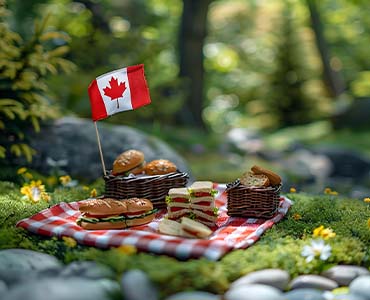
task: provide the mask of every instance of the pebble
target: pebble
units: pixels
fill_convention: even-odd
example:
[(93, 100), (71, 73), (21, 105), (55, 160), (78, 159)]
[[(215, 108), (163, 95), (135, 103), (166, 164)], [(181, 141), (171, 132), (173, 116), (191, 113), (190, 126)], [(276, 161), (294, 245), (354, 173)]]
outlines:
[(367, 300), (367, 299), (361, 296), (354, 294), (347, 294), (345, 295), (341, 295), (335, 296), (332, 298), (328, 298), (331, 300)]
[(290, 284), (290, 289), (309, 288), (317, 289), (322, 290), (332, 290), (338, 287), (338, 284), (334, 281), (325, 277), (317, 275), (301, 275), (292, 280)]
[(144, 271), (134, 269), (136, 270), (131, 270), (124, 273), (121, 278), (121, 286), (123, 295), (125, 300), (156, 300), (159, 298), (157, 289), (149, 279)]
[(73, 276), (77, 276), (82, 277), (88, 279), (100, 279), (104, 278), (115, 279), (115, 273), (108, 266), (102, 265), (92, 261), (75, 261), (66, 266), (60, 273), (59, 276), (67, 278)]
[(25, 300), (23, 299), (32, 300), (64, 300), (68, 299), (81, 300), (108, 300), (112, 299), (112, 294), (119, 294), (119, 286), (116, 282), (104, 279), (102, 280), (94, 280), (84, 279), (77, 277), (72, 277), (68, 279), (64, 278), (58, 278), (46, 279), (35, 281), (29, 281), (16, 288), (10, 290), (2, 296), (7, 300)]
[(0, 281), (0, 299), (3, 299), (2, 295), (6, 293), (8, 289), (8, 288), (5, 282), (1, 280)]
[(231, 288), (247, 284), (251, 284), (256, 283), (268, 285), (274, 287), (278, 289), (283, 290), (287, 287), (288, 283), (289, 283), (290, 277), (289, 273), (283, 270), (279, 269), (265, 269), (258, 271), (252, 272), (240, 278), (232, 283)]
[(221, 296), (206, 292), (202, 291), (192, 291), (190, 292), (180, 292), (170, 296), (171, 297), (168, 297), (164, 300), (220, 300), (222, 299)]
[(282, 292), (278, 289), (271, 286), (259, 284), (246, 284), (230, 289), (225, 293), (224, 298), (226, 300), (285, 300)]
[(356, 278), (363, 275), (369, 275), (370, 273), (366, 268), (360, 266), (350, 265), (337, 265), (323, 272), (321, 275), (329, 278), (335, 281), (341, 286), (347, 286)]
[(15, 271), (22, 271), (39, 270), (51, 268), (56, 267), (60, 267), (62, 264), (53, 256), (46, 254), (30, 250), (18, 249), (8, 249), (4, 250), (0, 250), (0, 270)]
[(285, 293), (284, 296), (286, 300), (326, 300), (326, 299), (323, 295), (322, 291), (320, 291), (316, 289), (306, 288), (301, 288), (303, 289), (298, 289), (290, 291)]
[(62, 268), (62, 264), (53, 256), (29, 250), (19, 249), (7, 249), (5, 250), (0, 250), (0, 280), (3, 280), (9, 287), (17, 285), (22, 282), (50, 276), (53, 275), (58, 274)]
[(350, 293), (355, 294), (359, 296), (361, 296), (367, 300), (370, 300), (370, 275), (366, 275), (358, 277), (357, 278), (353, 280), (349, 286)]

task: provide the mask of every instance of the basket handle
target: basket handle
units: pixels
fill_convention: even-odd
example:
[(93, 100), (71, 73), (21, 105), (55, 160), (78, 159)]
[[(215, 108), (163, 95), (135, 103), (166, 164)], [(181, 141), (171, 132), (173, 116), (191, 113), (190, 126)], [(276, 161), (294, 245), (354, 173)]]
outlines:
[(240, 181), (238, 178), (237, 180), (233, 181), (235, 182), (229, 183), (226, 185), (226, 189), (225, 191), (227, 192), (233, 189), (238, 187), (240, 185)]

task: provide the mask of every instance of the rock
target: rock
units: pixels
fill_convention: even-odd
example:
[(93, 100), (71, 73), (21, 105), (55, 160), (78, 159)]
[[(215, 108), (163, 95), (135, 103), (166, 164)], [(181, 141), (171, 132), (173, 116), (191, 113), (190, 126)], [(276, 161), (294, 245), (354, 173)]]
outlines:
[(285, 271), (280, 269), (266, 269), (258, 271), (252, 272), (240, 278), (232, 283), (231, 288), (240, 286), (246, 284), (250, 284), (257, 283), (272, 286), (281, 290), (284, 290), (287, 286), (289, 282), (290, 278), (289, 274)]
[(343, 286), (347, 286), (356, 278), (363, 275), (369, 275), (370, 273), (366, 268), (360, 266), (350, 265), (337, 265), (325, 271), (320, 275), (322, 275), (335, 281), (340, 285)]
[(116, 274), (108, 267), (97, 263), (92, 261), (77, 261), (69, 264), (60, 272), (59, 276), (64, 277), (69, 277), (76, 276), (81, 277), (87, 279), (101, 279), (105, 278), (114, 279)]
[[(33, 158), (31, 167), (45, 174), (49, 173), (51, 169), (58, 169), (63, 171), (75, 178), (84, 178), (90, 180), (95, 180), (102, 176), (102, 167), (98, 147), (95, 129), (92, 121), (87, 119), (82, 119), (71, 117), (67, 117), (58, 120), (42, 129), (41, 133), (36, 135), (29, 133), (32, 148), (36, 150), (38, 155)], [(154, 159), (163, 158), (173, 161), (182, 172), (189, 172), (189, 169), (184, 159), (165, 143), (157, 138), (148, 135), (136, 129), (125, 126), (108, 124), (101, 122), (98, 125), (99, 132), (106, 168), (108, 170), (112, 169), (113, 162), (119, 154), (128, 149), (137, 149), (143, 151), (147, 162)], [(18, 164), (26, 164), (23, 160)]]
[(121, 278), (121, 286), (123, 295), (125, 300), (155, 300), (159, 299), (158, 292), (156, 288), (152, 283), (144, 272), (140, 270), (130, 270), (123, 274)]
[(46, 272), (47, 273), (51, 271), (53, 273), (62, 268), (62, 264), (53, 256), (38, 252), (29, 250), (19, 249), (8, 249), (4, 250), (0, 250), (0, 280), (2, 280), (10, 286), (18, 283), (19, 282), (32, 279), (37, 276), (38, 273)]
[(119, 285), (115, 282), (106, 279), (100, 280), (89, 280), (76, 277), (69, 278), (60, 278), (46, 279), (35, 281), (30, 281), (13, 288), (5, 295), (7, 300), (21, 300), (25, 299), (30, 300), (66, 300), (70, 299), (79, 300), (107, 300), (111, 299), (112, 295), (119, 295)]
[(370, 275), (366, 275), (358, 277), (357, 278), (353, 280), (349, 286), (350, 292), (351, 293), (360, 296), (364, 297), (366, 300), (370, 300)]
[(335, 296), (331, 298), (328, 299), (335, 300), (367, 300), (367, 299), (361, 296), (354, 294), (347, 294), (345, 295), (341, 295)]
[(3, 295), (7, 292), (8, 288), (5, 282), (1, 280), (0, 281), (0, 299), (4, 299), (6, 298), (1, 295)]
[(166, 298), (165, 300), (221, 300), (221, 296), (210, 293), (201, 291), (192, 291), (190, 292), (183, 292), (177, 293)]
[(290, 291), (284, 294), (285, 299), (288, 300), (326, 300), (326, 299), (323, 295), (322, 291), (320, 291), (316, 289), (306, 288), (301, 288), (303, 289), (298, 289)]
[(248, 284), (229, 289), (224, 296), (224, 300), (285, 300), (282, 292), (276, 288), (267, 285), (257, 284)]
[(290, 289), (310, 288), (314, 289), (325, 290), (330, 290), (334, 289), (338, 287), (338, 284), (334, 281), (325, 277), (317, 275), (303, 275), (296, 277), (290, 284)]
[(359, 97), (354, 99), (351, 102), (344, 100), (337, 110), (330, 119), (332, 119), (332, 123), (335, 129), (349, 128), (353, 130), (359, 129), (361, 130), (368, 129), (369, 127), (368, 117), (368, 113), (370, 109), (370, 97)]
[(332, 177), (348, 177), (353, 179), (360, 180), (364, 178), (368, 178), (370, 170), (370, 160), (362, 154), (355, 150), (336, 147), (330, 146), (318, 146), (313, 148), (313, 151), (318, 155), (324, 155), (331, 161), (332, 165), (332, 170), (329, 176)]

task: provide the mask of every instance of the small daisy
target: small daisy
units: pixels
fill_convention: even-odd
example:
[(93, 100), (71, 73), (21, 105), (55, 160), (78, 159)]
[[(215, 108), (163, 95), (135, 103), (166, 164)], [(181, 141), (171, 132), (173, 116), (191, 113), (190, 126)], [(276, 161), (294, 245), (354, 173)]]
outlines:
[(310, 262), (317, 257), (324, 261), (328, 259), (331, 255), (331, 246), (326, 244), (323, 240), (319, 239), (320, 240), (313, 240), (310, 245), (305, 245), (301, 253), (302, 257), (306, 257), (306, 262), (308, 263)]

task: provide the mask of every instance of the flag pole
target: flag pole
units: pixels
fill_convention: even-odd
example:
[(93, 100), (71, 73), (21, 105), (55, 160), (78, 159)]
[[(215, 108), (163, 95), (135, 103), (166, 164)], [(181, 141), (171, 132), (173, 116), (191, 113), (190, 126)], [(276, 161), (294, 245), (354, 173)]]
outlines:
[(106, 170), (103, 156), (102, 149), (99, 136), (98, 132), (97, 123), (98, 122), (94, 121), (95, 128), (97, 139), (99, 151), (102, 165), (103, 170), (103, 174), (105, 177), (106, 173)]

